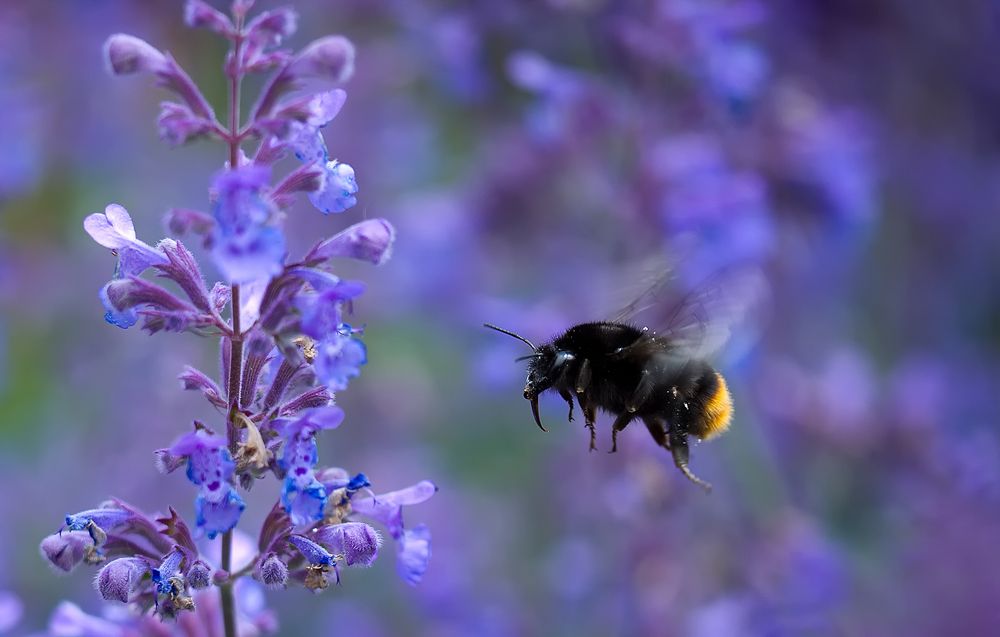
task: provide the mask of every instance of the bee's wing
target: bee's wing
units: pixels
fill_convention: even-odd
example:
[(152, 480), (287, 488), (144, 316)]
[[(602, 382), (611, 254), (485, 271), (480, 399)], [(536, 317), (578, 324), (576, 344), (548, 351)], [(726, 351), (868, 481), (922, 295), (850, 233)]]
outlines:
[(660, 272), (641, 294), (616, 314), (612, 320), (647, 327), (661, 339), (669, 341), (674, 352), (683, 357), (693, 359), (713, 358), (730, 340), (738, 332), (744, 345), (754, 341), (761, 325), (768, 295), (766, 281), (759, 268), (744, 266), (725, 268), (714, 273), (701, 282), (685, 289), (673, 271)]

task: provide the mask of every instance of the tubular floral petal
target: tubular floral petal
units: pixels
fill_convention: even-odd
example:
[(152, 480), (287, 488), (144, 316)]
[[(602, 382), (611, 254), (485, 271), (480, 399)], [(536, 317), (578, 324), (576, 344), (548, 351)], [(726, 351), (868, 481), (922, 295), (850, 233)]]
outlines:
[(201, 429), (182, 435), (169, 450), (173, 455), (187, 457), (188, 461), (187, 476), (192, 483), (201, 487), (202, 497), (211, 503), (219, 503), (226, 499), (231, 489), (229, 481), (233, 474), (235, 465), (222, 437), (213, 435)]
[(210, 502), (200, 495), (196, 498), (195, 505), (197, 526), (205, 531), (209, 539), (214, 539), (218, 533), (224, 533), (235, 527), (246, 505), (244, 501), (232, 487), (227, 484), (228, 491), (222, 500), (215, 502)]
[(321, 242), (312, 248), (303, 262), (313, 264), (337, 257), (344, 257), (367, 261), (376, 265), (380, 265), (389, 259), (395, 236), (395, 228), (386, 219), (370, 219), (353, 225), (334, 236)]
[(431, 482), (426, 480), (406, 488), (380, 495), (372, 496), (356, 497), (352, 499), (351, 504), (354, 512), (369, 517), (382, 523), (387, 527), (392, 535), (398, 539), (399, 533), (403, 530), (402, 513), (402, 506), (421, 503), (427, 500), (437, 491), (437, 487)]
[(381, 536), (376, 529), (367, 524), (359, 522), (346, 522), (341, 524), (320, 526), (314, 533), (315, 538), (336, 554), (343, 554), (347, 566), (371, 566), (376, 559), (378, 550), (382, 545), (383, 541)]
[(300, 481), (290, 476), (286, 478), (282, 496), (282, 504), (294, 525), (303, 525), (322, 520), (327, 500), (327, 493), (324, 486), (314, 478), (304, 486), (300, 485)]
[(231, 21), (226, 15), (215, 9), (202, 0), (187, 0), (184, 9), (184, 23), (193, 28), (206, 28), (221, 35), (227, 36), (233, 33), (234, 29)]
[(431, 553), (430, 546), (430, 532), (426, 525), (419, 525), (413, 529), (405, 530), (402, 536), (397, 539), (397, 571), (401, 578), (409, 584), (415, 586), (420, 582), (427, 568)]
[(277, 589), (284, 588), (288, 579), (288, 567), (275, 553), (270, 553), (260, 560), (255, 567), (255, 578), (263, 584), (268, 589)]
[(346, 389), (350, 379), (360, 375), (360, 367), (367, 363), (367, 354), (365, 346), (361, 341), (340, 332), (336, 332), (317, 344), (317, 355), (313, 364), (317, 378), (333, 391), (338, 391)]
[(293, 534), (288, 537), (289, 543), (296, 547), (305, 559), (312, 565), (321, 565), (325, 566), (333, 564), (333, 555), (320, 545), (306, 537), (298, 534)]
[(39, 547), (41, 554), (51, 566), (63, 572), (71, 572), (85, 557), (93, 542), (89, 535), (83, 532), (65, 532), (57, 534), (52, 534), (43, 539)]
[(280, 229), (273, 225), (273, 211), (260, 193), (269, 180), (269, 169), (257, 166), (250, 166), (222, 172), (215, 177), (213, 188), (218, 198), (213, 210), (216, 226), (213, 235), (212, 254), (217, 266), (230, 283), (247, 283), (262, 279), (266, 280), (280, 272), (285, 254), (285, 239)]
[(308, 193), (308, 197), (314, 206), (325, 214), (342, 212), (354, 206), (357, 202), (355, 195), (358, 190), (354, 169), (350, 165), (333, 160), (326, 162), (322, 186), (318, 191)]
[(288, 68), (287, 73), (293, 77), (314, 78), (325, 79), (339, 83), (345, 81), (353, 74), (355, 54), (355, 49), (352, 43), (346, 38), (342, 36), (326, 36), (311, 43), (297, 55)]
[(100, 594), (105, 600), (129, 603), (135, 595), (144, 577), (150, 570), (146, 561), (140, 558), (130, 558), (126, 557), (116, 559), (105, 565), (99, 572), (95, 580), (95, 586)]

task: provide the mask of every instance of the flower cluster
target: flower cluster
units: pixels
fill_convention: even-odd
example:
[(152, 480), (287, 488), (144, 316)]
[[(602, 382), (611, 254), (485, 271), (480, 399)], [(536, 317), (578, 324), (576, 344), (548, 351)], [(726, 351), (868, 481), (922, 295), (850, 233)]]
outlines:
[[(58, 570), (68, 572), (82, 562), (103, 565), (94, 583), (105, 600), (133, 605), (165, 619), (196, 608), (205, 596), (196, 592), (218, 586), (226, 635), (236, 634), (235, 587), (248, 574), (270, 589), (298, 582), (314, 592), (327, 587), (331, 574), (339, 584), (341, 566), (371, 566), (383, 542), (380, 532), (356, 516), (384, 525), (397, 545), (399, 572), (407, 583), (419, 582), (430, 555), (427, 528), (403, 529), (401, 506), (423, 502), (437, 490), (431, 482), (376, 496), (366, 475), (318, 466), (317, 433), (338, 427), (346, 418), (333, 393), (346, 390), (368, 358), (360, 329), (346, 322), (354, 301), (366, 291), (363, 282), (340, 279), (331, 270), (336, 258), (350, 258), (381, 265), (390, 257), (394, 227), (384, 219), (364, 220), (315, 245), (299, 260), (289, 257), (283, 226), (287, 209), (302, 193), (324, 214), (344, 212), (355, 205), (358, 188), (352, 166), (330, 157), (321, 129), (337, 115), (347, 98), (343, 88), (303, 91), (303, 85), (341, 84), (353, 73), (354, 46), (340, 35), (321, 38), (297, 53), (277, 47), (295, 31), (297, 17), (289, 7), (247, 16), (253, 1), (235, 0), (229, 17), (201, 0), (187, 0), (184, 17), (189, 26), (206, 28), (231, 42), (224, 69), (231, 86), (228, 126), (221, 123), (196, 85), (170, 55), (131, 35), (111, 35), (105, 47), (106, 64), (113, 74), (147, 73), (177, 98), (162, 105), (158, 122), (162, 139), (175, 146), (203, 136), (227, 143), (230, 159), (210, 181), (210, 210), (171, 209), (166, 224), (176, 235), (190, 236), (205, 250), (222, 280), (210, 287), (194, 254), (175, 236), (150, 244), (138, 239), (130, 214), (117, 203), (85, 218), (84, 229), (99, 245), (112, 250), (117, 260), (113, 278), (99, 290), (107, 322), (125, 330), (139, 323), (147, 332), (191, 332), (221, 341), (220, 381), (191, 366), (179, 375), (183, 388), (200, 392), (219, 413), (218, 432), (202, 421), (154, 454), (157, 466), (165, 475), (183, 467), (196, 489), (193, 526), (170, 507), (168, 516), (149, 516), (118, 499), (66, 517), (64, 527), (41, 542), (42, 555)], [(237, 570), (233, 564), (233, 534), (247, 505), (239, 492), (270, 475), (283, 482), (282, 495), (260, 529), (257, 551)], [(272, 73), (244, 124), (239, 121), (240, 84), (245, 74)], [(284, 156), (294, 156), (298, 163), (284, 178), (272, 178)], [(176, 286), (176, 290), (141, 276), (149, 270)], [(221, 534), (218, 558), (204, 554)], [(244, 154), (242, 144), (256, 141), (255, 154)]]

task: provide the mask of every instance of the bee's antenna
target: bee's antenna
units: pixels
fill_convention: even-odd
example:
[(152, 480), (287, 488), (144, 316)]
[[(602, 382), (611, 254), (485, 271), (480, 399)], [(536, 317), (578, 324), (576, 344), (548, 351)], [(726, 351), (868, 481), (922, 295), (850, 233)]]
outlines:
[(515, 359), (516, 362), (519, 362), (530, 359), (539, 358), (541, 357), (541, 354), (537, 353), (533, 353), (528, 355), (522, 356)]
[(497, 331), (515, 338), (525, 343), (533, 349), (537, 349), (529, 340), (515, 333), (491, 324), (483, 323), (484, 327)]

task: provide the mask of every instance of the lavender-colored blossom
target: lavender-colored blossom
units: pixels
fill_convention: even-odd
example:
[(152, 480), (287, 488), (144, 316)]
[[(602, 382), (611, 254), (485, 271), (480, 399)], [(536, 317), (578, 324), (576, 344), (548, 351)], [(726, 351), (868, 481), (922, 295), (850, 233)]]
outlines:
[(276, 421), (273, 425), (284, 442), (278, 463), (286, 475), (282, 498), (283, 505), (296, 525), (317, 521), (322, 517), (327, 498), (326, 488), (315, 478), (314, 467), (317, 461), (316, 432), (338, 427), (344, 416), (343, 411), (334, 405), (303, 410), (296, 419)]
[(183, 435), (170, 447), (170, 453), (175, 456), (187, 458), (187, 477), (194, 484), (199, 486), (207, 501), (221, 501), (228, 492), (228, 481), (232, 476), (235, 466), (223, 439), (200, 429)]
[(184, 553), (177, 548), (166, 555), (156, 568), (151, 569), (151, 577), (156, 589), (159, 594), (168, 595), (176, 592), (177, 583), (174, 578), (179, 578), (181, 574), (181, 566), (185, 558)]
[(309, 198), (315, 207), (326, 214), (343, 212), (356, 204), (357, 200), (355, 196), (358, 190), (354, 169), (349, 165), (334, 160), (326, 161), (322, 186), (318, 191), (309, 193)]
[(188, 583), (193, 589), (198, 590), (206, 588), (211, 584), (211, 571), (208, 565), (203, 561), (199, 559), (194, 561), (188, 570), (186, 577)]
[(215, 9), (203, 0), (187, 0), (184, 7), (184, 23), (193, 28), (206, 28), (221, 35), (228, 36), (233, 32), (234, 28), (232, 22), (226, 15)]
[(339, 391), (347, 389), (349, 380), (360, 375), (360, 367), (367, 363), (367, 351), (363, 342), (350, 336), (350, 326), (346, 327), (330, 335), (317, 345), (317, 353), (314, 365), (317, 378), (333, 391)]
[(288, 70), (289, 74), (296, 77), (323, 79), (338, 83), (346, 81), (353, 74), (354, 68), (355, 50), (353, 44), (346, 38), (342, 36), (327, 36), (311, 43), (296, 56)]
[(261, 167), (247, 167), (220, 172), (214, 180), (212, 185), (217, 197), (213, 212), (216, 222), (212, 240), (212, 253), (216, 264), (230, 283), (247, 283), (268, 278), (280, 272), (285, 254), (285, 239), (280, 229), (274, 223), (274, 214), (261, 192), (269, 181), (269, 171)]
[(76, 566), (82, 562), (93, 544), (91, 537), (86, 532), (64, 532), (50, 535), (43, 539), (39, 546), (42, 557), (54, 568), (67, 573), (72, 571)]
[(159, 73), (164, 72), (168, 69), (169, 63), (165, 55), (160, 51), (140, 38), (125, 34), (117, 34), (108, 38), (105, 44), (104, 56), (112, 73), (119, 75), (138, 73)]
[(288, 577), (288, 565), (274, 553), (270, 553), (257, 562), (255, 569), (255, 577), (259, 581), (268, 589), (277, 589), (284, 588), (287, 583)]
[(359, 522), (345, 522), (340, 524), (320, 526), (314, 533), (315, 538), (335, 554), (343, 555), (345, 563), (349, 566), (371, 566), (377, 557), (378, 550), (384, 541), (376, 529), (367, 524)]
[(420, 582), (427, 568), (431, 553), (430, 546), (430, 531), (426, 525), (419, 525), (413, 529), (407, 529), (403, 531), (400, 537), (396, 538), (397, 546), (397, 571), (401, 578), (409, 584), (415, 586)]
[(435, 484), (425, 480), (404, 489), (369, 497), (357, 497), (352, 500), (352, 507), (355, 512), (376, 520), (385, 525), (395, 538), (403, 529), (402, 507), (421, 503), (433, 496), (437, 489)]
[(395, 238), (395, 229), (386, 219), (372, 219), (355, 224), (338, 234), (316, 245), (305, 258), (306, 262), (336, 258), (351, 258), (369, 262), (378, 266), (389, 259)]
[(99, 572), (95, 580), (95, 586), (102, 597), (106, 600), (127, 603), (132, 601), (141, 583), (142, 579), (150, 570), (146, 560), (139, 558), (118, 558), (106, 564)]

